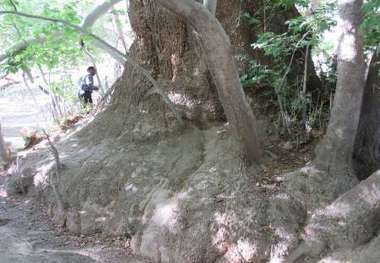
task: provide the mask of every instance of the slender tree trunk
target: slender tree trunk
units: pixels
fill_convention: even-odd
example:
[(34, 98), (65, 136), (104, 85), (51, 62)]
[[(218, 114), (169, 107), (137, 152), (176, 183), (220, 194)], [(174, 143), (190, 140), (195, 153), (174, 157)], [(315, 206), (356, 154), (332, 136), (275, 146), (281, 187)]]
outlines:
[(204, 5), (210, 12), (212, 14), (215, 16), (217, 7), (217, 0), (204, 0)]
[(365, 83), (365, 65), (363, 51), (362, 38), (359, 27), (362, 20), (361, 5), (362, 7), (362, 0), (338, 0), (340, 18), (338, 24), (338, 28), (341, 33), (338, 50), (337, 86), (330, 119), (326, 134), (323, 140), (317, 149), (317, 154), (315, 162), (318, 168), (326, 171), (333, 176), (342, 177), (337, 180), (341, 182), (343, 188), (345, 183), (356, 179), (352, 169), (352, 162), (355, 138), (357, 132)]
[(368, 73), (364, 94), (359, 126), (358, 132), (355, 144), (354, 164), (356, 172), (360, 179), (364, 179), (377, 170), (380, 169), (380, 89), (379, 91), (380, 78), (379, 74), (380, 68), (380, 47), (372, 57)]
[(235, 133), (239, 138), (243, 146), (246, 159), (249, 162), (257, 161), (260, 156), (261, 150), (258, 140), (256, 130), (256, 121), (251, 109), (247, 101), (241, 85), (229, 38), (218, 20), (200, 4), (192, 0), (184, 0), (180, 1), (172, 0), (158, 0), (159, 3), (181, 17), (191, 25), (199, 35), (204, 51), (208, 67), (214, 80), (218, 93), (221, 102), (228, 120), (230, 123)]
[(1, 122), (0, 124), (0, 164), (1, 166), (6, 165), (9, 161), (9, 157), (11, 156), (8, 156), (7, 148), (5, 144), (5, 142), (3, 138), (1, 126)]
[(113, 9), (112, 13), (115, 26), (118, 35), (123, 47), (125, 52), (127, 53), (128, 51), (128, 49), (124, 35), (123, 28), (119, 15), (117, 12), (117, 10)]

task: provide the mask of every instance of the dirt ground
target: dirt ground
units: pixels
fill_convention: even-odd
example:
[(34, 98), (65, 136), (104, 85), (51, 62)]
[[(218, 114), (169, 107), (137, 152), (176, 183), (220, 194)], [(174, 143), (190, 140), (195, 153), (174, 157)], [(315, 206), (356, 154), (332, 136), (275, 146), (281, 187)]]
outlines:
[(13, 198), (7, 197), (2, 187), (5, 175), (0, 173), (0, 263), (51, 263), (55, 262), (66, 263), (88, 263), (92, 262), (117, 263), (140, 263), (148, 261), (141, 258), (137, 258), (130, 255), (129, 245), (129, 241), (116, 238), (107, 238), (94, 235), (92, 236), (75, 236), (58, 229), (54, 226), (46, 215), (43, 207), (38, 207), (27, 198)]

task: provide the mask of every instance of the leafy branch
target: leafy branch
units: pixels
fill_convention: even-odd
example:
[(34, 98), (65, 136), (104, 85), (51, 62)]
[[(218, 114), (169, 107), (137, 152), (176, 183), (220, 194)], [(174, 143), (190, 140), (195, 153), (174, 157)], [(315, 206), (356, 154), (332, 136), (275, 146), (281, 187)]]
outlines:
[(0, 15), (13, 15), (35, 19), (61, 24), (74, 29), (79, 32), (92, 38), (101, 45), (111, 52), (116, 54), (125, 62), (129, 63), (138, 70), (150, 81), (153, 86), (155, 93), (159, 94), (164, 102), (175, 115), (180, 124), (184, 124), (183, 123), (182, 117), (176, 109), (174, 105), (169, 98), (165, 93), (160, 87), (157, 81), (151, 76), (150, 72), (141, 66), (132, 58), (128, 54), (124, 54), (114, 47), (99, 37), (80, 26), (71, 23), (62, 19), (47, 17), (20, 12), (14, 11), (0, 11)]

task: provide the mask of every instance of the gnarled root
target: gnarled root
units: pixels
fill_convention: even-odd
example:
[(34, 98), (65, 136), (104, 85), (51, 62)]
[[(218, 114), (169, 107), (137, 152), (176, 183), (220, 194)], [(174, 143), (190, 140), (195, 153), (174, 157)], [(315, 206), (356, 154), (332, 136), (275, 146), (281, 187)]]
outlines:
[(333, 250), (339, 248), (354, 248), (370, 240), (379, 228), (380, 212), (380, 170), (370, 176), (370, 177), (336, 199), (333, 203), (322, 209), (317, 210), (311, 217), (305, 229), (303, 236), (303, 241), (291, 252), (286, 261), (287, 263), (296, 262), (304, 257), (316, 258), (326, 250)]

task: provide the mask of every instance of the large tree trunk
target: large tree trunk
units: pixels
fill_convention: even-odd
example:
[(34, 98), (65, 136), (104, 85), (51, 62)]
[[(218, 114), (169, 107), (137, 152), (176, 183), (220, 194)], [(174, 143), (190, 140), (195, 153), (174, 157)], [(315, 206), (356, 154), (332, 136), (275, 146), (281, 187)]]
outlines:
[[(164, 82), (171, 81), (168, 93), (179, 94), (194, 102), (195, 107), (186, 107), (186, 116), (192, 120), (207, 126), (210, 121), (224, 119), (223, 112), (215, 92), (215, 85), (212, 80), (204, 60), (204, 55), (194, 34), (181, 19), (161, 9), (156, 1), (132, 1), (130, 3), (130, 21), (137, 38), (130, 52), (132, 56), (138, 57), (139, 62), (152, 71), (153, 76)], [(233, 54), (236, 59), (240, 73), (243, 74), (247, 71), (249, 63), (252, 59), (259, 61), (266, 65), (273, 63), (270, 58), (266, 57), (262, 50), (252, 49), (251, 44), (256, 41), (258, 32), (252, 30), (252, 26), (245, 22), (240, 16), (246, 12), (253, 14), (263, 8), (262, 2), (258, 2), (234, 0), (218, 0), (217, 5), (216, 16), (231, 40)], [(266, 30), (280, 34), (286, 32), (288, 28), (284, 22), (299, 15), (295, 8), (276, 10), (276, 16), (266, 22)], [(288, 78), (297, 78), (301, 79), (304, 71), (304, 66), (299, 64), (304, 55), (300, 51), (295, 54), (297, 64), (291, 70)], [(307, 87), (309, 91), (319, 89), (320, 83), (315, 73), (311, 59), (309, 59), (310, 65), (308, 69), (309, 75)], [(257, 87), (250, 87), (245, 90), (250, 94), (255, 93)], [(131, 69), (126, 69), (126, 79), (131, 79)], [(125, 94), (120, 94), (119, 97), (125, 97)], [(213, 0), (208, 2), (217, 3)], [(205, 1), (196, 1), (201, 3)]]
[(159, 0), (160, 3), (187, 21), (197, 32), (201, 41), (206, 59), (208, 67), (214, 80), (225, 113), (236, 135), (240, 138), (243, 149), (244, 147), (246, 160), (250, 162), (256, 161), (260, 156), (261, 151), (257, 136), (255, 118), (243, 92), (234, 58), (230, 41), (223, 28), (216, 18), (201, 5), (191, 0), (176, 1), (172, 0)]
[[(146, 0), (142, 1), (131, 0), (129, 11), (131, 25), (136, 34), (136, 39), (130, 50), (130, 55), (152, 73), (153, 77), (157, 79), (177, 107), (184, 111), (184, 115), (194, 123), (202, 127), (207, 127), (214, 121), (226, 120), (216, 90), (216, 85), (212, 79), (210, 72), (205, 60), (205, 55), (199, 44), (196, 34), (185, 24), (183, 20), (160, 7), (157, 1)], [(232, 46), (228, 56), (237, 58), (238, 68), (241, 72), (247, 71), (248, 62), (254, 58), (265, 63), (271, 63), (264, 55), (262, 51), (252, 49), (251, 44), (256, 40), (256, 34), (251, 27), (239, 19), (242, 13), (247, 12), (254, 13), (262, 7), (262, 3), (253, 3), (248, 1), (232, 0), (219, 0), (216, 16), (229, 36)], [(127, 84), (125, 88), (116, 88), (112, 108), (124, 111), (126, 106), (135, 104), (130, 100), (132, 95), (134, 101), (140, 101), (145, 98), (151, 87), (132, 68), (127, 66), (123, 78)], [(283, 23), (298, 14), (295, 9), (280, 10), (274, 20), (267, 23), (267, 29), (277, 33), (284, 33), (288, 27)], [(153, 122), (162, 123), (167, 123), (171, 116), (165, 112), (159, 117), (157, 115)], [(158, 104), (152, 103), (149, 111), (158, 111)], [(251, 139), (251, 132), (239, 131)], [(303, 71), (303, 65), (299, 72), (302, 77)], [(295, 70), (292, 76), (298, 75)], [(248, 122), (242, 117), (244, 123)], [(231, 67), (230, 63), (225, 67)], [(309, 70), (312, 76), (313, 70)]]
[[(304, 230), (299, 232), (303, 239), (287, 257), (286, 263), (305, 262), (335, 262), (334, 257), (326, 257), (327, 261), (320, 261), (320, 256), (326, 256), (331, 250), (336, 251), (343, 248), (351, 251), (371, 239), (378, 229), (379, 211), (379, 172), (375, 173), (365, 181), (355, 186), (358, 182), (353, 168), (353, 158), (355, 139), (358, 130), (365, 84), (365, 65), (360, 27), (362, 16), (361, 8), (363, 0), (338, 0), (339, 14), (338, 29), (341, 33), (338, 50), (338, 76), (335, 97), (327, 132), (323, 140), (317, 148), (314, 164), (317, 169), (304, 169), (293, 178), (288, 185), (288, 190), (290, 194), (298, 195), (297, 191), (301, 191), (307, 209), (310, 215)], [(366, 262), (363, 255), (360, 260), (351, 262)], [(302, 178), (299, 176), (302, 172), (309, 177)], [(297, 185), (297, 181), (302, 183)]]
[(331, 115), (326, 135), (318, 148), (315, 163), (318, 168), (325, 171), (337, 180), (337, 187), (344, 191), (350, 188), (356, 179), (352, 169), (352, 162), (355, 138), (357, 131), (359, 120), (365, 83), (365, 64), (364, 60), (362, 38), (359, 28), (362, 18), (361, 8), (362, 0), (350, 0), (348, 1), (339, 1), (339, 17), (338, 28), (341, 33), (338, 50), (337, 86)]
[(369, 69), (365, 88), (358, 132), (355, 144), (355, 151), (354, 160), (355, 169), (359, 179), (365, 179), (376, 170), (380, 169), (380, 92), (379, 88), (380, 78), (379, 74), (380, 68), (380, 50), (376, 51), (372, 58)]

